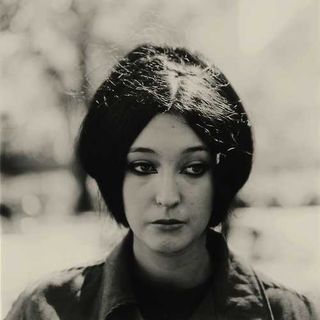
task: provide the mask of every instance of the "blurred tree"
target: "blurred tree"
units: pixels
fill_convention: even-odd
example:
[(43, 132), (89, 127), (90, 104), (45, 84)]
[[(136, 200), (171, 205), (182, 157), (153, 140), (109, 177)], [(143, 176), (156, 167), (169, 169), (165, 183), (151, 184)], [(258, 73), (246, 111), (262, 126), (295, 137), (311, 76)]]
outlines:
[[(79, 54), (80, 78), (80, 82), (79, 87), (82, 98), (82, 102), (87, 108), (89, 104), (89, 96), (90, 96), (88, 80), (87, 76), (88, 72), (87, 63), (87, 53), (88, 49), (87, 47), (90, 42), (89, 39), (91, 27), (92, 22), (96, 12), (97, 8), (94, 1), (91, 2), (92, 7), (84, 11), (83, 5), (86, 3), (82, 1), (74, 1), (72, 4), (71, 9), (79, 19), (79, 27), (77, 39), (77, 46)], [(82, 212), (87, 211), (92, 209), (92, 206), (89, 193), (87, 189), (86, 182), (86, 174), (77, 162), (78, 161), (74, 160), (73, 172), (78, 181), (80, 189), (79, 197), (75, 208), (76, 212)]]
[[(10, 154), (15, 154), (16, 163), (33, 170), (37, 166), (52, 167), (49, 163), (55, 162), (57, 167), (70, 163), (70, 167), (79, 183), (80, 193), (76, 208), (77, 212), (86, 211), (92, 208), (87, 190), (85, 186), (85, 176), (74, 160), (72, 147), (81, 116), (86, 108), (89, 97), (88, 86), (86, 82), (86, 47), (90, 30), (89, 23), (93, 16), (91, 12), (78, 10), (84, 1), (59, 1), (54, 3), (39, 1), (28, 1), (21, 0), (14, 2), (7, 2), (2, 5), (5, 18), (1, 26), (4, 35), (12, 38), (16, 36), (19, 48), (6, 57), (6, 63), (10, 65), (20, 63), (20, 68), (26, 66), (29, 56), (32, 62), (33, 68), (32, 73), (38, 73), (36, 81), (42, 78), (41, 84), (33, 82), (31, 86), (37, 87), (38, 91), (32, 101), (22, 102), (19, 106), (20, 111), (16, 106), (12, 107), (13, 96), (7, 96), (7, 101), (4, 101), (6, 112), (10, 114), (18, 114), (17, 118), (23, 118), (25, 114), (27, 118), (37, 117), (43, 110), (47, 115), (47, 120), (45, 114), (43, 121), (49, 123), (55, 122), (56, 130), (50, 134), (39, 131), (39, 135), (32, 137), (31, 140), (43, 140), (42, 143), (26, 143), (19, 124), (15, 123), (19, 138), (28, 146), (29, 155), (33, 153), (33, 157), (21, 158), (19, 149), (19, 145), (14, 145), (14, 139), (7, 139), (6, 148), (3, 149), (4, 159), (10, 158)], [(11, 83), (8, 85), (13, 92), (14, 86), (22, 77), (20, 70), (7, 67), (7, 72), (11, 74)], [(32, 97), (28, 87), (22, 92), (23, 88), (16, 86), (22, 95)], [(57, 137), (67, 137), (64, 149), (58, 146), (62, 139)], [(38, 153), (43, 153), (49, 156), (42, 159), (44, 163), (39, 163)], [(49, 119), (52, 113), (46, 111), (51, 108), (56, 109), (54, 118)], [(68, 153), (65, 157), (56, 154), (64, 151)], [(33, 78), (28, 74), (31, 83)], [(49, 95), (45, 95), (47, 91), (51, 91)], [(75, 97), (74, 92), (80, 93)], [(28, 124), (23, 126), (28, 129)], [(12, 149), (18, 149), (12, 153)]]
[[(77, 0), (61, 0), (53, 2), (17, 0), (3, 3), (3, 18), (2, 29), (7, 36), (18, 42), (14, 51), (7, 54), (6, 61), (7, 65), (19, 65), (19, 69), (6, 67), (11, 76), (8, 86), (12, 93), (18, 88), (25, 98), (13, 105), (11, 96), (7, 95), (5, 110), (10, 114), (14, 113), (13, 125), (16, 139), (8, 138), (8, 146), (4, 150), (6, 163), (10, 164), (17, 163), (10, 171), (18, 173), (22, 165), (24, 171), (55, 166), (68, 165), (79, 183), (80, 192), (75, 211), (80, 212), (89, 211), (92, 207), (86, 185), (86, 176), (74, 158), (72, 146), (82, 117), (88, 105), (92, 92), (101, 81), (118, 57), (137, 43), (154, 40), (159, 41), (171, 38), (173, 42), (181, 38), (181, 31), (174, 33), (171, 28), (162, 28), (170, 10), (167, 3), (124, 0), (120, 3), (112, 0), (106, 2)], [(30, 132), (31, 118), (36, 116), (43, 113), (43, 121), (62, 129), (48, 133), (45, 127), (33, 126), (38, 128), (38, 134), (29, 134), (31, 141), (27, 142), (25, 131)], [(30, 81), (29, 86), (21, 88), (15, 84), (22, 79), (21, 68), (28, 65), (28, 58), (31, 63), (26, 72)], [(181, 11), (179, 18), (171, 21), (177, 25), (186, 19), (186, 11)], [(67, 153), (61, 163), (59, 155), (63, 150)], [(63, 148), (59, 148), (60, 140), (68, 140)], [(55, 117), (50, 113), (48, 109), (55, 109)], [(19, 125), (17, 118), (23, 119), (23, 125)], [(33, 88), (37, 88), (37, 92), (32, 95)], [(30, 76), (31, 71), (34, 75), (34, 81)], [(7, 44), (9, 39), (3, 39)]]
[[(296, 8), (280, 29), (276, 29), (270, 24), (268, 11), (261, 12), (272, 32), (272, 36), (263, 47), (260, 42), (253, 54), (247, 50), (255, 46), (254, 38), (263, 39), (257, 12), (253, 15), (251, 11), (246, 9), (252, 2), (245, 0), (236, 3), (231, 0), (175, 0), (150, 1), (146, 0), (57, 0), (53, 1), (33, 0), (1, 0), (0, 5), (0, 62), (1, 66), (0, 87), (1, 102), (5, 121), (10, 120), (11, 130), (1, 154), (7, 157), (7, 164), (13, 165), (12, 155), (25, 166), (23, 170), (32, 170), (36, 168), (68, 167), (79, 182), (80, 194), (76, 207), (77, 212), (89, 210), (91, 206), (86, 187), (86, 177), (75, 162), (73, 154), (73, 145), (81, 119), (85, 112), (91, 95), (120, 56), (138, 43), (151, 42), (186, 46), (204, 53), (221, 67), (238, 90), (252, 116), (257, 140), (256, 168), (269, 174), (272, 169), (283, 170), (290, 164), (293, 169), (319, 165), (318, 151), (315, 143), (316, 113), (315, 85), (318, 71), (312, 62), (315, 58), (314, 25), (316, 21), (312, 6), (295, 1)], [(243, 39), (250, 40), (250, 45), (243, 51)], [(265, 0), (264, 6), (270, 9), (275, 8), (275, 1), (271, 5)], [(250, 189), (250, 194), (257, 198), (258, 191)], [(269, 199), (276, 192), (272, 186)], [(246, 3), (242, 12), (237, 6)]]
[(19, 1), (15, 0), (11, 1), (1, 1), (0, 4), (0, 31), (5, 31), (9, 29), (11, 20), (12, 20), (13, 16), (15, 16), (19, 7)]

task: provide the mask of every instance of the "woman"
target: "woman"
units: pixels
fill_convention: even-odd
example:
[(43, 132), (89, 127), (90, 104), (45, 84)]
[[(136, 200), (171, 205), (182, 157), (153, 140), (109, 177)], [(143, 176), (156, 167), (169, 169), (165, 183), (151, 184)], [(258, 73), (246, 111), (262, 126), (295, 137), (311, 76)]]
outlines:
[(310, 303), (305, 297), (259, 277), (230, 253), (222, 236), (211, 229), (226, 220), (231, 202), (248, 177), (251, 169), (253, 150), (252, 133), (247, 115), (237, 95), (223, 74), (216, 68), (198, 56), (184, 49), (143, 45), (130, 52), (115, 66), (110, 75), (97, 91), (82, 125), (77, 152), (80, 161), (87, 173), (95, 179), (111, 215), (120, 225), (130, 228), (127, 236), (102, 263), (64, 271), (24, 292), (15, 304), (6, 319), (316, 319), (316, 315)]

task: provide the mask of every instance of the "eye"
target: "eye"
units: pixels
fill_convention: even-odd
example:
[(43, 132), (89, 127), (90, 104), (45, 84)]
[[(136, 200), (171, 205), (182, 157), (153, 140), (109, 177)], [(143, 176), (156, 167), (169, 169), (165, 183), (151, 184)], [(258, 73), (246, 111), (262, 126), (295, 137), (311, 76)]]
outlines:
[(204, 173), (208, 171), (208, 166), (206, 163), (198, 162), (197, 163), (193, 163), (189, 165), (184, 167), (181, 171), (181, 173), (196, 177), (202, 176)]
[(144, 175), (153, 174), (157, 173), (157, 172), (153, 164), (147, 161), (134, 161), (136, 162), (129, 163), (128, 166), (130, 171), (136, 174), (140, 175)]

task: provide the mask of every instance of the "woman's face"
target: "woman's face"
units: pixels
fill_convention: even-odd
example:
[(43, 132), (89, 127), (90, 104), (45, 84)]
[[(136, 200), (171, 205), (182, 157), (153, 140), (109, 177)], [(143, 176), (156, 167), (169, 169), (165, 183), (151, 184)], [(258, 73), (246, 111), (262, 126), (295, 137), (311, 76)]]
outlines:
[(169, 254), (178, 253), (198, 245), (203, 245), (207, 226), (211, 217), (214, 189), (211, 172), (212, 172), (210, 155), (205, 145), (187, 124), (182, 117), (168, 114), (161, 114), (154, 117), (135, 140), (130, 149), (127, 158), (127, 167), (123, 187), (123, 194), (125, 214), (134, 236), (135, 247), (147, 249), (158, 253)]

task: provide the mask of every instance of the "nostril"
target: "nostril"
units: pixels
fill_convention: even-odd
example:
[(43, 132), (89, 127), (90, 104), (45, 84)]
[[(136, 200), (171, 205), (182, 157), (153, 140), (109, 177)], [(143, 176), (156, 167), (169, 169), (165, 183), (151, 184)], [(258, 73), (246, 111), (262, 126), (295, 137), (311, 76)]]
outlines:
[(166, 192), (165, 194), (161, 194), (156, 197), (156, 204), (160, 206), (169, 207), (174, 207), (179, 204), (180, 200), (180, 197), (178, 193), (176, 193)]
[(156, 203), (158, 206), (169, 207), (174, 207), (179, 204), (179, 200), (178, 198), (174, 199), (166, 200), (167, 199), (162, 200), (158, 198), (156, 199)]

